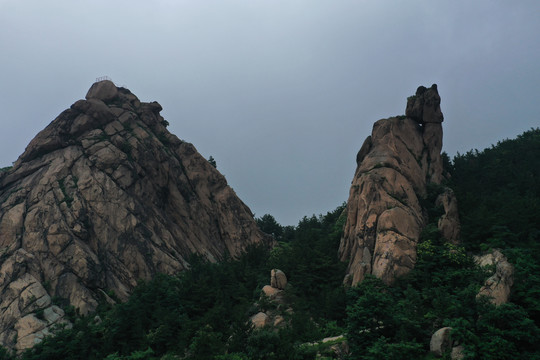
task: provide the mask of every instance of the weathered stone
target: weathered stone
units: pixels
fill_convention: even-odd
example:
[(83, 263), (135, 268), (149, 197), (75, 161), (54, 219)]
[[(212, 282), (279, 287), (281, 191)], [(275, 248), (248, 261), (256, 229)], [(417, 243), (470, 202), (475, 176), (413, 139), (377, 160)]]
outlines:
[(41, 310), (41, 318), (38, 318), (36, 314), (30, 314), (21, 318), (15, 323), (14, 328), (16, 332), (17, 342), (15, 349), (19, 351), (26, 349), (40, 342), (44, 337), (52, 334), (53, 327), (63, 323), (68, 328), (72, 326), (68, 321), (64, 319), (64, 311), (56, 305), (54, 305)]
[(284, 324), (285, 319), (284, 318), (284, 317), (280, 315), (276, 315), (274, 319), (273, 326), (276, 327), (281, 325)]
[(226, 255), (237, 256), (250, 244), (265, 242), (269, 239), (258, 229), (251, 212), (228, 185), (224, 177), (198, 153), (194, 146), (169, 133), (160, 114), (161, 106), (156, 102), (143, 104), (125, 88), (116, 88), (111, 81), (103, 81), (93, 85), (87, 95), (87, 100), (79, 100), (62, 113), (32, 140), (11, 170), (0, 177), (0, 250), (3, 260), (0, 266), (0, 344), (13, 349), (23, 349), (42, 339), (50, 328), (50, 323), (62, 321), (63, 314), (51, 305), (51, 297), (64, 297), (84, 315), (95, 310), (100, 299), (113, 302), (105, 293), (112, 290), (120, 300), (125, 300), (140, 279), (149, 279), (156, 273), (176, 273), (189, 266), (187, 259), (191, 253), (197, 253), (211, 261), (217, 261)]
[(112, 81), (104, 80), (94, 83), (89, 90), (86, 96), (86, 99), (94, 99), (92, 98), (103, 100), (101, 101), (107, 102), (115, 99), (118, 95), (118, 90)]
[(275, 288), (283, 290), (286, 287), (287, 283), (287, 278), (283, 271), (282, 271), (278, 269), (272, 269), (271, 272), (271, 286)]
[[(338, 336), (328, 337), (316, 342), (307, 343), (302, 345), (305, 346), (315, 347), (319, 348), (316, 358), (331, 358), (342, 359), (349, 358), (350, 352), (349, 346), (346, 338), (343, 334)], [(320, 345), (331, 343), (329, 347)]]
[(443, 168), (441, 155), (443, 135), (442, 125), (439, 123), (426, 123), (423, 125), (424, 131), (423, 136), (424, 144), (426, 145), (429, 161), (427, 164), (427, 181), (438, 184), (443, 180), (442, 172)]
[(269, 285), (265, 285), (262, 290), (262, 293), (270, 299), (271, 299), (275, 298), (278, 293), (280, 293), (281, 290), (278, 289)]
[(458, 209), (457, 200), (453, 192), (450, 188), (446, 188), (444, 192), (437, 197), (436, 202), (436, 206), (441, 206), (444, 210), (444, 214), (439, 218), (438, 227), (442, 234), (443, 238), (455, 244), (459, 242), (460, 232), (460, 225)]
[(487, 279), (477, 295), (478, 297), (483, 296), (487, 296), (493, 304), (500, 305), (508, 302), (514, 280), (514, 269), (513, 265), (509, 263), (506, 257), (498, 250), (492, 250), (491, 252), (482, 256), (476, 256), (475, 259), (476, 263), (480, 266), (495, 266), (495, 273)]
[(442, 357), (445, 353), (449, 351), (452, 345), (452, 341), (450, 336), (452, 328), (450, 327), (445, 327), (438, 330), (432, 335), (430, 343), (430, 352), (438, 357)]
[(440, 108), (440, 104), (441, 100), (437, 90), (437, 86), (435, 84), (429, 89), (422, 86), (418, 88), (415, 96), (409, 97), (406, 109), (406, 116), (423, 125), (423, 140), (427, 149), (429, 162), (427, 172), (429, 182), (440, 183), (442, 179), (442, 161), (440, 156), (440, 152), (442, 148), (442, 128), (441, 124), (444, 118)]
[[(414, 97), (409, 98), (407, 106), (407, 117), (396, 117), (377, 121), (373, 127), (372, 134), (366, 139), (357, 155), (357, 167), (352, 183), (347, 204), (347, 219), (339, 251), (341, 260), (349, 262), (347, 282), (353, 285), (363, 280), (366, 274), (372, 274), (383, 279), (387, 283), (392, 283), (396, 278), (405, 274), (413, 268), (416, 261), (416, 247), (421, 231), (428, 221), (426, 209), (421, 206), (421, 201), (427, 197), (427, 184), (432, 183), (439, 184), (442, 179), (442, 161), (440, 153), (442, 145), (442, 113), (440, 109), (440, 98), (435, 85), (430, 88), (420, 87)], [(440, 200), (446, 211), (440, 222), (441, 231), (453, 242), (457, 242), (459, 235), (459, 223), (455, 201), (450, 192)]]
[(440, 108), (441, 99), (438, 93), (437, 85), (433, 84), (429, 89), (421, 85), (417, 90), (415, 95), (410, 97), (407, 99), (406, 116), (420, 123), (442, 123), (444, 118)]
[(265, 296), (270, 300), (276, 304), (285, 304), (286, 302), (284, 290), (281, 290), (273, 287), (269, 285), (265, 285), (262, 290), (262, 292), (261, 296)]
[(251, 317), (250, 320), (254, 327), (257, 328), (262, 328), (270, 324), (271, 323), (271, 319), (270, 318), (267, 314), (263, 312), (259, 312)]
[(451, 360), (461, 360), (465, 358), (464, 347), (460, 345), (452, 348), (450, 356)]

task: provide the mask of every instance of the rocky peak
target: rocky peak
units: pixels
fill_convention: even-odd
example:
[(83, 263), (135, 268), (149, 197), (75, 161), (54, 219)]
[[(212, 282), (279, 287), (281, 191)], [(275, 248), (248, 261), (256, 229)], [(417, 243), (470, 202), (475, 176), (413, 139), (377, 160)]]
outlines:
[(79, 100), (62, 113), (33, 139), (11, 169), (0, 176), (0, 344), (19, 350), (33, 345), (50, 332), (53, 325), (64, 320), (60, 304), (71, 304), (82, 314), (93, 311), (100, 301), (112, 301), (106, 294), (113, 292), (119, 300), (125, 300), (139, 279), (150, 279), (156, 273), (175, 273), (189, 266), (188, 258), (194, 252), (214, 262), (227, 255), (236, 256), (250, 244), (268, 240), (258, 229), (249, 208), (239, 199), (221, 174), (199, 154), (193, 145), (179, 139), (167, 130), (167, 123), (160, 114), (162, 108), (157, 102), (143, 103), (127, 89), (116, 87), (112, 81), (100, 81), (92, 85), (84, 100)]
[(421, 124), (432, 123), (442, 123), (444, 118), (440, 108), (440, 104), (441, 100), (437, 89), (437, 85), (433, 84), (429, 89), (423, 86), (418, 87), (415, 95), (410, 97), (407, 99), (406, 114), (407, 117)]
[[(347, 206), (347, 220), (339, 251), (341, 259), (349, 262), (347, 282), (355, 284), (362, 280), (367, 274), (373, 274), (390, 284), (397, 277), (405, 274), (413, 268), (416, 260), (416, 247), (421, 231), (428, 221), (426, 208), (423, 204), (428, 196), (428, 184), (440, 184), (443, 179), (442, 161), (440, 152), (442, 147), (442, 125), (443, 117), (440, 107), (441, 100), (436, 87), (434, 84), (431, 88), (419, 87), (415, 95), (407, 100), (406, 116), (394, 117), (375, 122), (372, 133), (364, 142), (357, 156), (357, 168), (353, 179)], [(459, 234), (459, 224), (455, 199), (451, 190), (447, 189), (439, 197), (438, 203), (445, 209), (439, 224), (449, 241), (457, 241)]]

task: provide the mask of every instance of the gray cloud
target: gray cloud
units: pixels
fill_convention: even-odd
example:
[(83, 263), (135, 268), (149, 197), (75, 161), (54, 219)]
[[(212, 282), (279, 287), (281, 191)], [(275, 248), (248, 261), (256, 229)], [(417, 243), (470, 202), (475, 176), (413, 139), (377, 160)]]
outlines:
[(192, 142), (205, 157), (212, 155), (232, 186), (258, 216), (271, 212), (283, 224), (295, 224), (302, 216), (327, 212), (346, 200), (355, 165), (355, 155), (376, 119), (404, 113), (406, 97), (414, 93), (418, 85), (439, 84), (445, 121), (445, 149), (450, 155), (475, 148), (482, 149), (504, 138), (512, 137), (540, 123), (536, 104), (540, 90), (538, 1), (377, 1), (153, 1), (28, 1), (4, 0), (0, 2), (0, 63), (2, 70), (0, 85), (0, 166), (11, 165), (34, 135), (85, 93), (97, 76), (108, 75), (119, 85), (125, 85), (143, 101), (159, 101), (164, 108), (162, 115), (171, 123), (170, 130), (184, 140)]

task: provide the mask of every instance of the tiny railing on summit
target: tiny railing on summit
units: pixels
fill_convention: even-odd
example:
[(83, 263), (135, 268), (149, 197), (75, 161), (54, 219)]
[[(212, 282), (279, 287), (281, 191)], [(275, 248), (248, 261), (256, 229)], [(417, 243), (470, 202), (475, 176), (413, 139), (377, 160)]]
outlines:
[(109, 77), (107, 76), (104, 76), (96, 78), (96, 81), (94, 82), (98, 82), (106, 80), (111, 81), (113, 80)]

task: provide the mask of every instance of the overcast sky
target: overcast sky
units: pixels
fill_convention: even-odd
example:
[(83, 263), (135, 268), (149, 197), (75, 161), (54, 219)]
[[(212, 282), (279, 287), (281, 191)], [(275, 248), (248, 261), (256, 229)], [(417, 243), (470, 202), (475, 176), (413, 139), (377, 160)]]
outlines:
[(290, 0), (93, 1), (71, 0), (0, 0), (0, 167), (9, 166), (22, 152), (31, 139), (62, 111), (84, 96), (97, 77), (108, 75), (117, 85), (129, 88), (142, 101), (159, 101), (171, 132), (195, 145), (205, 159), (212, 155), (231, 186), (258, 217), (270, 212), (282, 225), (295, 225), (304, 215), (326, 213), (346, 201), (354, 172), (356, 154), (376, 120), (405, 113), (406, 97), (415, 93), (417, 86), (438, 83), (444, 117), (444, 149), (452, 156), (475, 148), (480, 149), (540, 125), (540, 1), (465, 1), (401, 0), (388, 1)]

